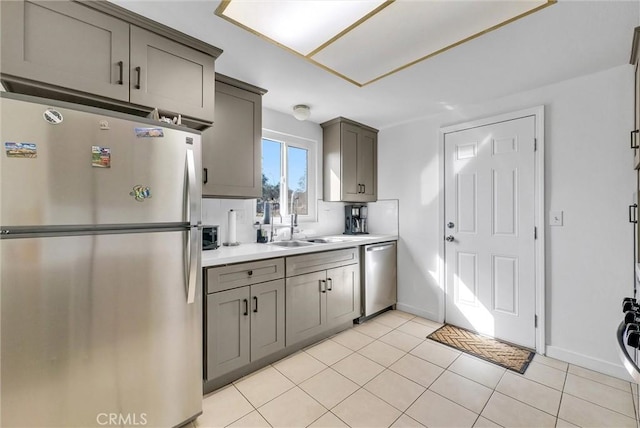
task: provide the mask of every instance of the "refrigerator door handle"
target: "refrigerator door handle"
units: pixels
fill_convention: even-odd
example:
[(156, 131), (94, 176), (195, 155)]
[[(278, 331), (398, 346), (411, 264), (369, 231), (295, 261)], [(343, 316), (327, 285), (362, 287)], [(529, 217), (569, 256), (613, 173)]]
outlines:
[(199, 196), (198, 192), (194, 152), (192, 149), (187, 149), (186, 156), (187, 154), (187, 171), (188, 187), (189, 209), (189, 223), (191, 227), (199, 226), (198, 222), (199, 214), (197, 211), (197, 205)]
[(189, 222), (190, 226), (189, 235), (189, 254), (187, 286), (187, 303), (191, 304), (195, 302), (195, 297), (197, 281), (198, 267), (198, 259), (200, 244), (199, 240), (200, 234), (200, 226), (198, 222), (197, 204), (198, 192), (196, 176), (196, 171), (194, 154), (192, 149), (187, 149), (186, 155), (187, 159), (188, 198), (189, 200)]
[(199, 238), (201, 232), (199, 227), (192, 227), (188, 230), (190, 235), (189, 242), (189, 258), (188, 267), (187, 290), (187, 304), (193, 304), (195, 301), (195, 297), (197, 281), (198, 267)]

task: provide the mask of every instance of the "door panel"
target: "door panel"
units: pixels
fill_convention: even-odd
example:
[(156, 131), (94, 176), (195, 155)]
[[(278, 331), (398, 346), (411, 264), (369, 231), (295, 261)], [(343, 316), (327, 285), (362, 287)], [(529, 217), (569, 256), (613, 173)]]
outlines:
[(359, 195), (358, 177), (357, 173), (358, 155), (358, 146), (361, 135), (361, 128), (347, 123), (341, 123), (341, 158), (342, 200), (351, 201), (358, 201)]
[[(73, 2), (49, 1), (34, 2), (26, 1), (2, 1), (2, 8), (2, 71), (6, 74), (48, 83), (124, 101), (129, 101), (129, 24)], [(118, 84), (120, 73), (118, 62), (122, 62), (122, 83)]]
[[(186, 304), (183, 241), (187, 232), (136, 233), (135, 234), (16, 239), (0, 239), (2, 269), (0, 294), (1, 308), (1, 425), (14, 427), (39, 426), (95, 427), (98, 413), (146, 413), (149, 426), (169, 426), (201, 411), (202, 324), (201, 297), (192, 305)], [(195, 296), (202, 296), (200, 287)]]
[(289, 346), (295, 343), (313, 336), (323, 331), (326, 323), (326, 292), (321, 292), (326, 285), (320, 281), (326, 281), (326, 273), (323, 271), (292, 277), (286, 279), (286, 345)]
[(326, 295), (327, 321), (329, 327), (336, 326), (354, 320), (360, 316), (360, 308), (361, 304), (360, 293), (360, 274), (359, 265), (351, 265), (347, 266), (328, 270), (326, 273), (327, 277), (327, 291)]
[(283, 279), (272, 281), (251, 286), (251, 360), (254, 361), (281, 349), (285, 347), (285, 316), (284, 312), (285, 296), (285, 283)]
[(262, 104), (261, 95), (237, 88), (221, 82), (216, 82), (215, 117), (214, 125), (203, 133), (203, 164), (208, 170), (208, 182), (204, 185), (203, 194), (213, 196), (232, 196), (261, 197), (262, 193), (261, 168), (261, 157), (262, 149), (261, 144)]
[(358, 161), (357, 165), (358, 183), (363, 184), (363, 201), (375, 201), (377, 198), (377, 185), (376, 181), (377, 173), (377, 134), (362, 128), (361, 137), (358, 146)]
[(445, 134), (445, 222), (454, 224), (444, 230), (454, 240), (446, 243), (446, 318), (447, 322), (531, 348), (535, 347), (534, 196), (534, 158), (535, 118), (531, 116), (499, 123)]
[(211, 379), (250, 363), (250, 328), (249, 305), (250, 293), (249, 286), (211, 294), (207, 296), (207, 341), (209, 345), (207, 349), (207, 378)]
[[(187, 149), (194, 150), (196, 182), (200, 193), (200, 135), (133, 122), (104, 115), (63, 108), (55, 108), (64, 117), (61, 123), (54, 125), (42, 119), (47, 106), (2, 98), (0, 139), (4, 142), (27, 142), (36, 144), (38, 156), (31, 158), (17, 158), (0, 155), (0, 175), (3, 199), (1, 218), (4, 226), (104, 224), (163, 223), (187, 221), (187, 210), (185, 206)], [(92, 150), (94, 146), (110, 149), (110, 167), (96, 167), (92, 161)], [(136, 137), (136, 128), (156, 129), (163, 137)], [(148, 198), (136, 198), (136, 187), (149, 189)], [(193, 144), (187, 144), (187, 137), (192, 138)], [(200, 197), (195, 202), (199, 212)]]
[[(131, 30), (131, 56), (130, 99), (132, 103), (159, 108), (192, 117), (212, 121), (214, 113), (214, 58), (208, 55), (155, 34), (132, 25)], [(136, 67), (140, 67), (139, 78)], [(140, 88), (135, 87), (139, 80)]]

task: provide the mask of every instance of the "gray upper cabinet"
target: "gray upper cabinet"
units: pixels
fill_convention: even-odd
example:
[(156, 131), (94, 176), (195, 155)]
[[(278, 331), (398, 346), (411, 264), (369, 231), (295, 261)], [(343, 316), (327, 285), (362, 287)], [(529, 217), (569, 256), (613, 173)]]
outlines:
[(216, 77), (215, 94), (215, 113), (213, 126), (202, 134), (203, 148), (203, 195), (211, 197), (260, 198), (262, 194), (261, 167), (262, 101), (262, 95), (267, 91), (219, 74)]
[(324, 190), (324, 201), (365, 202), (377, 201), (377, 130), (353, 121), (340, 117), (320, 125), (323, 129)]
[(1, 6), (1, 31), (2, 39), (1, 46), (2, 74), (21, 77), (124, 101), (129, 101), (129, 24), (122, 21), (73, 2), (51, 1), (34, 2), (26, 1), (2, 1)]
[(198, 118), (212, 118), (214, 114), (214, 58), (208, 55), (138, 27), (131, 26), (131, 83), (130, 102), (146, 106), (164, 107), (172, 112)]
[(214, 69), (216, 57), (222, 52), (218, 49), (107, 2), (45, 1), (24, 1), (0, 1), (2, 30), (1, 49), (1, 67), (2, 79), (10, 90), (50, 96), (74, 97), (75, 101), (81, 102), (85, 99), (99, 101), (102, 105), (146, 113), (155, 108), (174, 115), (179, 114), (205, 124), (213, 122), (214, 106)]

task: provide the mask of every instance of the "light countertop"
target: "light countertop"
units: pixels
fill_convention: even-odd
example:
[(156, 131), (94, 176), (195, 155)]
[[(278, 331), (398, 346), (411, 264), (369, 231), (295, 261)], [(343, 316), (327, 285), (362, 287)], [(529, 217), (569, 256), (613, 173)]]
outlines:
[[(219, 249), (202, 251), (202, 267), (208, 267), (250, 261), (324, 251), (346, 248), (389, 241), (397, 241), (398, 235), (332, 235), (331, 238), (337, 238), (343, 240), (339, 242), (323, 243), (317, 243), (312, 245), (300, 247), (283, 247), (270, 244), (248, 243), (243, 243), (237, 246), (221, 246)], [(314, 237), (307, 237), (306, 239), (310, 239)]]

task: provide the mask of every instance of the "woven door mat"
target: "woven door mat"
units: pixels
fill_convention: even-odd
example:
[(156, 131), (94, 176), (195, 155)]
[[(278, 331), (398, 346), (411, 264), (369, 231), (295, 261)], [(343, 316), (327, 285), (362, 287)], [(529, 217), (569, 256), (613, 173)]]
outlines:
[(427, 336), (427, 338), (441, 343), (458, 350), (485, 360), (513, 371), (523, 374), (534, 356), (534, 352), (527, 349), (522, 348), (451, 325), (445, 323), (445, 325)]

